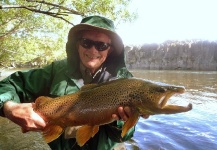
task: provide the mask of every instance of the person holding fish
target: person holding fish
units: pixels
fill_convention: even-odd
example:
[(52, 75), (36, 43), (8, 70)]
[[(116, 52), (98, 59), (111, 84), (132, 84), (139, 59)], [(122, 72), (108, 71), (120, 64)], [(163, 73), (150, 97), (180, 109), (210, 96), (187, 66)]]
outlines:
[[(57, 97), (77, 92), (84, 85), (92, 83), (101, 83), (109, 81), (115, 78), (125, 78), (132, 77), (132, 75), (126, 68), (124, 58), (124, 46), (121, 38), (115, 31), (113, 21), (100, 16), (91, 16), (82, 19), (81, 23), (71, 28), (69, 32), (66, 47), (67, 58), (63, 60), (57, 61), (49, 65), (42, 68), (33, 69), (28, 71), (19, 71), (14, 73), (0, 82), (0, 115), (6, 117), (15, 123), (21, 126), (23, 132), (34, 131), (40, 131), (44, 129), (49, 121), (46, 120), (33, 110), (37, 106), (34, 102), (37, 97), (42, 96)], [(75, 138), (76, 132), (80, 127), (70, 127), (66, 128), (65, 132), (61, 134), (58, 138), (48, 143), (51, 149), (59, 150), (64, 149), (97, 150), (106, 150), (113, 149), (117, 143), (129, 140), (133, 135), (134, 131), (134, 127), (129, 130), (123, 138), (121, 135), (121, 131), (124, 121), (127, 121), (132, 114), (130, 107), (123, 107), (121, 106), (117, 108), (117, 114), (113, 114), (111, 117), (115, 120), (111, 123), (100, 126), (99, 131), (83, 145), (78, 145)], [(59, 112), (54, 113), (54, 115), (61, 113), (60, 109)], [(145, 118), (149, 116), (142, 116)]]

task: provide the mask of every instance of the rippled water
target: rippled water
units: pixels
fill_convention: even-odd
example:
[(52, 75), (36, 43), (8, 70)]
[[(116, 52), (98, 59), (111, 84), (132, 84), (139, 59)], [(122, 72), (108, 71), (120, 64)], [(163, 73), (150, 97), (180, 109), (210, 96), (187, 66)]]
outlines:
[[(171, 103), (183, 105), (187, 105), (189, 102), (193, 104), (193, 110), (189, 111), (189, 112), (171, 115), (159, 115), (151, 116), (147, 119), (143, 119), (141, 118), (136, 126), (136, 131), (132, 140), (125, 143), (127, 150), (213, 150), (217, 149), (217, 113), (216, 109), (217, 105), (217, 72), (184, 71), (158, 71), (148, 70), (144, 71), (140, 70), (131, 70), (135, 77), (153, 80), (178, 85), (186, 86), (186, 92), (180, 95), (173, 96), (170, 101)], [(0, 150), (4, 150), (11, 149), (15, 150), (26, 149), (49, 149), (38, 133), (32, 133), (22, 134), (20, 128), (9, 121), (5, 119), (0, 118)], [(5, 72), (1, 75), (6, 76), (12, 72)]]
[(134, 135), (133, 139), (126, 143), (127, 149), (134, 150), (212, 150), (217, 149), (217, 113), (216, 109), (217, 105), (217, 72), (209, 72), (187, 71), (139, 71), (137, 70), (132, 72), (136, 77), (148, 79), (172, 84), (185, 86), (186, 92), (180, 95), (175, 96), (171, 98), (170, 103), (180, 104), (183, 105), (187, 105), (189, 102), (193, 104), (193, 110), (188, 112), (184, 113), (169, 115), (160, 115), (150, 116), (149, 119), (140, 119), (136, 127), (136, 131)]

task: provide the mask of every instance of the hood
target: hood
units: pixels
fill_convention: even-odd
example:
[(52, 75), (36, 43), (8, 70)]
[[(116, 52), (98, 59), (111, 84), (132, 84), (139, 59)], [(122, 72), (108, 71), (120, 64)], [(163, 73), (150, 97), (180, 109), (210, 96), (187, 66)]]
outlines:
[(77, 42), (79, 38), (79, 33), (84, 30), (97, 30), (106, 34), (111, 38), (113, 50), (109, 55), (104, 63), (104, 65), (107, 69), (107, 71), (113, 75), (117, 72), (120, 68), (125, 67), (125, 61), (124, 46), (121, 37), (115, 32), (114, 27), (113, 21), (110, 20), (106, 18), (99, 16), (91, 16), (86, 18), (82, 19), (81, 23), (71, 28), (68, 35), (68, 40), (66, 44), (67, 61), (71, 72), (74, 72), (79, 70), (80, 60), (77, 46)]

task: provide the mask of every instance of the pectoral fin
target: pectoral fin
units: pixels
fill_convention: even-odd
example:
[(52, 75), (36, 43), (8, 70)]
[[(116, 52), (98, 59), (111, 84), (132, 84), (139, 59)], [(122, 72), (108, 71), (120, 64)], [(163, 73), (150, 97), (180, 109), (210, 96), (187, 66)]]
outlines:
[(49, 143), (54, 140), (58, 138), (61, 134), (63, 132), (63, 128), (59, 126), (55, 125), (49, 125), (45, 127), (42, 131), (43, 136), (46, 142)]
[(99, 127), (98, 125), (92, 126), (85, 125), (85, 126), (80, 127), (77, 131), (76, 135), (76, 139), (79, 146), (82, 146), (92, 137), (99, 131)]
[(124, 137), (128, 131), (130, 129), (136, 124), (139, 118), (139, 113), (135, 112), (134, 112), (132, 116), (127, 120), (123, 126), (121, 136)]

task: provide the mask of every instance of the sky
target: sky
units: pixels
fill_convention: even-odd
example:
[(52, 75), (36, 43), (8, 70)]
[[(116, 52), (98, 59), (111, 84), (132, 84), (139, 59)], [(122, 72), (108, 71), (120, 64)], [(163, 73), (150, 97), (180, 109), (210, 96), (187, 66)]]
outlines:
[(188, 40), (202, 40), (217, 41), (217, 0), (133, 0), (129, 8), (138, 12), (138, 19), (130, 23), (123, 23), (117, 26), (117, 32), (122, 38), (125, 44), (129, 44), (138, 45), (146, 43), (161, 43), (168, 40), (177, 40), (181, 41)]

